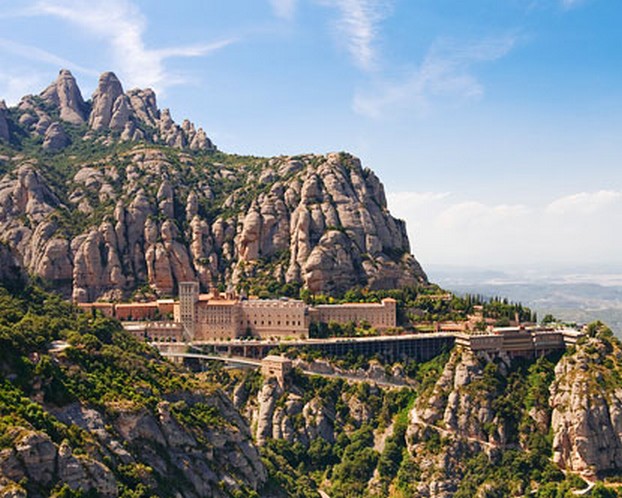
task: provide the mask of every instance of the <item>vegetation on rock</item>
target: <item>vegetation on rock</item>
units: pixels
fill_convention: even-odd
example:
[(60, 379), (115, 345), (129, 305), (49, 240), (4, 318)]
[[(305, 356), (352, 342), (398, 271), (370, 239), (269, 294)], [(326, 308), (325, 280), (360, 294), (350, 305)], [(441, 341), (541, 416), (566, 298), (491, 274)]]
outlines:
[(30, 286), (12, 293), (0, 287), (0, 463), (0, 491), (14, 489), (32, 496), (170, 496), (180, 492), (185, 496), (232, 496), (240, 492), (246, 495), (261, 487), (266, 479), (266, 472), (253, 445), (246, 425), (216, 385), (179, 371), (148, 346), (132, 339), (115, 320), (80, 313), (59, 297)]

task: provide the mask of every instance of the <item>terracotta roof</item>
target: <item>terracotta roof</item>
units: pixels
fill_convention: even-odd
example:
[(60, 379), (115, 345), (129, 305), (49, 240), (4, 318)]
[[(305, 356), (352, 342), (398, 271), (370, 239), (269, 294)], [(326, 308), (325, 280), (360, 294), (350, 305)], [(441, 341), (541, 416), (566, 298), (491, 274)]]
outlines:
[(122, 303), (116, 304), (117, 309), (118, 308), (132, 308), (151, 307), (157, 307), (157, 302), (152, 302), (144, 303), (138, 302), (134, 302), (132, 303)]

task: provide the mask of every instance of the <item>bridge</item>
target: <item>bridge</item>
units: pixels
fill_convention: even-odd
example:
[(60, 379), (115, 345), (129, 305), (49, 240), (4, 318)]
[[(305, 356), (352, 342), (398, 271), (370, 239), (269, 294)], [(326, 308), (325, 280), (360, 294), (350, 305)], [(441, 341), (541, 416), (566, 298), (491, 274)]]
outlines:
[(170, 359), (193, 359), (205, 361), (219, 361), (231, 364), (246, 366), (257, 367), (261, 366), (261, 360), (242, 357), (230, 357), (187, 352), (180, 352), (160, 351), (161, 355)]
[[(230, 357), (188, 352), (165, 352), (161, 352), (162, 356), (171, 359), (210, 361), (219, 361), (228, 364), (233, 367), (248, 367), (257, 368), (261, 367), (261, 360), (241, 357)], [(365, 383), (373, 383), (384, 388), (399, 388), (408, 386), (408, 382), (393, 382), (389, 380), (372, 379), (362, 376), (358, 376), (347, 373), (337, 372), (330, 373), (328, 372), (320, 372), (302, 369), (301, 371), (304, 375), (317, 376), (333, 379), (341, 379), (350, 382)]]
[(370, 357), (377, 356), (388, 362), (403, 360), (413, 360), (419, 362), (425, 362), (453, 348), (455, 341), (455, 334), (442, 333), (429, 333), (394, 335), (339, 338), (313, 339), (304, 339), (281, 341), (259, 340), (255, 339), (249, 340), (210, 341), (187, 343), (152, 342), (164, 355), (175, 353), (183, 353), (189, 348), (194, 350), (193, 354), (198, 354), (212, 357), (221, 361), (223, 357), (251, 359), (259, 360), (278, 348), (282, 351), (289, 349), (310, 352), (317, 351), (326, 356), (341, 357), (350, 355)]

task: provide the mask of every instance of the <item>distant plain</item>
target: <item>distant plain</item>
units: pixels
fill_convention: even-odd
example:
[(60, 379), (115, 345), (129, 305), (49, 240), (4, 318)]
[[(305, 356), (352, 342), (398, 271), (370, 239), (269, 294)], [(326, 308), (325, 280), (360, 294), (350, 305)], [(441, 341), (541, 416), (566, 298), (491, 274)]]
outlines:
[(449, 290), (461, 295), (466, 293), (481, 294), (487, 297), (499, 296), (506, 297), (512, 301), (518, 301), (537, 311), (540, 320), (548, 313), (563, 321), (585, 323), (600, 320), (608, 325), (618, 336), (622, 338), (622, 267), (602, 266), (594, 266), (575, 267), (561, 266), (501, 269), (477, 267), (456, 267), (441, 265), (425, 265), (430, 280)]

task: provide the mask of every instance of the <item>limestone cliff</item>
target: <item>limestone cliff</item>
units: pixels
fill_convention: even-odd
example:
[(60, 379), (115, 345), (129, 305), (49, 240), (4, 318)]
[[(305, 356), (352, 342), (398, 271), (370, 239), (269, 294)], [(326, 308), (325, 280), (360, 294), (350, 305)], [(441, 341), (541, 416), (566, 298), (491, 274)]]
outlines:
[(22, 140), (22, 153), (5, 144), (4, 176), (0, 180), (0, 240), (15, 249), (28, 271), (48, 281), (78, 301), (126, 297), (138, 288), (148, 286), (158, 295), (175, 294), (178, 282), (197, 278), (204, 289), (215, 284), (233, 284), (248, 291), (297, 294), (299, 286), (322, 292), (340, 292), (357, 285), (378, 288), (402, 287), (427, 281), (424, 273), (412, 255), (404, 223), (390, 216), (382, 184), (373, 172), (362, 167), (358, 159), (343, 153), (265, 159), (235, 156), (215, 152), (204, 132), (190, 123), (174, 124), (167, 110), (159, 111), (152, 90), (133, 90), (125, 93), (114, 73), (104, 73), (91, 100), (85, 103), (71, 73), (62, 70), (58, 79), (39, 96), (26, 96), (15, 109), (0, 108), (0, 138), (9, 139), (8, 129), (15, 129), (15, 140)]
[[(319, 438), (331, 444), (335, 443), (336, 435), (351, 423), (350, 430), (354, 430), (362, 424), (371, 421), (371, 410), (352, 393), (345, 392), (340, 395), (333, 391), (329, 397), (313, 396), (294, 383), (289, 383), (285, 386), (281, 386), (273, 379), (266, 379), (257, 393), (247, 393), (247, 387), (242, 383), (236, 387), (233, 397), (235, 406), (249, 419), (254, 430), (255, 441), (262, 447), (269, 439), (284, 440), (290, 443), (298, 443), (308, 448), (311, 442)], [(352, 416), (337, 413), (336, 406), (338, 402), (345, 404)]]
[(575, 354), (564, 357), (555, 368), (555, 382), (551, 385), (552, 427), (554, 435), (553, 446), (553, 459), (561, 467), (590, 477), (610, 473), (619, 473), (622, 469), (622, 386), (620, 374), (622, 373), (622, 350), (617, 340), (596, 333), (596, 337), (591, 337), (578, 347)]

